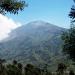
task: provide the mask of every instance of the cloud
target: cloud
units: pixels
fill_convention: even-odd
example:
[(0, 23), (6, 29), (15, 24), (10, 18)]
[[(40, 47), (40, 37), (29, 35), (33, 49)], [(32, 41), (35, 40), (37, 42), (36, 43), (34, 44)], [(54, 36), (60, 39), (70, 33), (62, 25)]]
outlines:
[(17, 22), (16, 22), (12, 19), (5, 16), (1, 14), (0, 15), (0, 40), (2, 40), (8, 37), (9, 36), (8, 33), (9, 33), (14, 29), (19, 28), (17, 27), (21, 26), (21, 24)]

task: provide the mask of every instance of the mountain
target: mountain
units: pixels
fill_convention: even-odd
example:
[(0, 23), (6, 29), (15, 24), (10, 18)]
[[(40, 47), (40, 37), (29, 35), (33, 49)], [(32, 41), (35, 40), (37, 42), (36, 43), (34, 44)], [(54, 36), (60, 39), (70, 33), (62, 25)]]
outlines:
[(45, 63), (50, 63), (52, 59), (52, 57), (56, 56), (61, 55), (61, 48), (62, 42), (61, 38), (60, 38), (63, 31), (67, 29), (62, 28), (46, 22), (42, 21), (33, 21), (14, 30), (9, 34), (9, 38), (8, 38), (4, 40), (0, 43), (0, 58), (4, 58), (8, 60), (12, 60), (15, 59), (21, 62), (26, 63), (40, 64)]

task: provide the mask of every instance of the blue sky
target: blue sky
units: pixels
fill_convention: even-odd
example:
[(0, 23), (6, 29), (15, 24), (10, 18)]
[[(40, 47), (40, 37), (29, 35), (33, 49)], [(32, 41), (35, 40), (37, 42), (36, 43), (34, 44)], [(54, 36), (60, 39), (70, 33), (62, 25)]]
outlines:
[(18, 15), (7, 14), (6, 16), (7, 16), (13, 19), (18, 22), (22, 23), (23, 25), (31, 21), (40, 20), (41, 20), (54, 24), (59, 26), (62, 27), (68, 28), (70, 24), (70, 20), (68, 16), (68, 14), (72, 5), (74, 4), (73, 1), (74, 0), (24, 0), (30, 5), (28, 7), (24, 9), (25, 10), (21, 12), (20, 11)]

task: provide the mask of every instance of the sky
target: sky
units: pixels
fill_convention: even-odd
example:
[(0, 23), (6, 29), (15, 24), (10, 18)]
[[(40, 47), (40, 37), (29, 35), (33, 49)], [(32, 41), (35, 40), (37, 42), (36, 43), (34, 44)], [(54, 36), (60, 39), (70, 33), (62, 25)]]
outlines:
[(28, 7), (26, 7), (21, 13), (20, 11), (18, 15), (15, 15), (7, 13), (5, 16), (0, 14), (0, 40), (4, 39), (4, 38), (8, 37), (8, 33), (10, 33), (12, 29), (14, 29), (22, 25), (24, 25), (29, 22), (38, 20), (45, 21), (58, 26), (66, 28), (69, 28), (70, 24), (70, 17), (69, 19), (68, 15), (70, 11), (71, 6), (74, 4), (73, 1), (74, 0), (25, 0), (28, 5)]
[(57, 25), (61, 27), (67, 27), (65, 28), (69, 27), (69, 20), (70, 20), (68, 16), (68, 15), (70, 11), (71, 6), (74, 4), (73, 1), (74, 0), (24, 0), (28, 3), (28, 7), (23, 10), (25, 11), (18, 13), (20, 14), (13, 16), (15, 15), (12, 15), (8, 14), (7, 16), (12, 18), (16, 21), (18, 21), (22, 23), (23, 24), (25, 24), (31, 21), (37, 20), (41, 20), (46, 21), (53, 24)]

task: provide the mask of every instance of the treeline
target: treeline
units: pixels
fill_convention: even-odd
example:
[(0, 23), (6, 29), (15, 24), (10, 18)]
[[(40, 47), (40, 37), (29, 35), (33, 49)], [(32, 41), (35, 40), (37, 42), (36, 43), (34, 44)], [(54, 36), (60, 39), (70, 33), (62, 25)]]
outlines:
[(29, 64), (28, 64), (24, 66), (20, 63), (19, 63), (15, 60), (10, 64), (6, 64), (4, 59), (0, 59), (0, 75), (74, 75), (74, 71), (73, 70), (67, 71), (67, 66), (66, 65), (62, 63), (58, 64), (58, 66), (56, 72), (50, 72), (46, 69), (42, 69), (34, 66), (35, 65)]

